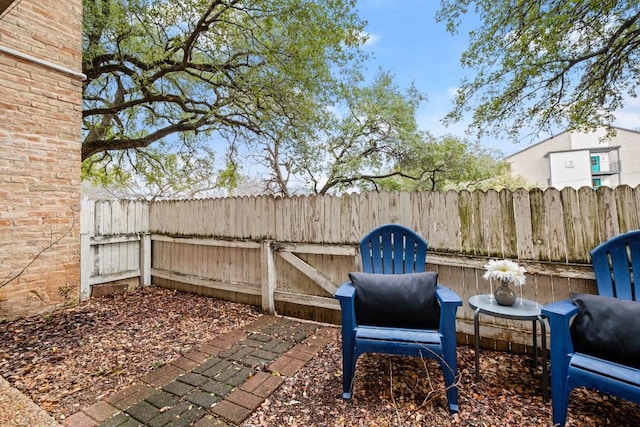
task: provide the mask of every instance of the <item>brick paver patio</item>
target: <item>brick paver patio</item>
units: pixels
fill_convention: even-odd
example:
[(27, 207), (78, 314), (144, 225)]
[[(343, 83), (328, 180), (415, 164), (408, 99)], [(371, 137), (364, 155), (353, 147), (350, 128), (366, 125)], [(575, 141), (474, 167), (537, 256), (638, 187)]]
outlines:
[(282, 385), (285, 377), (292, 376), (309, 361), (333, 339), (333, 328), (275, 316), (263, 316), (247, 326), (220, 336), (176, 360), (149, 373), (138, 383), (115, 393), (104, 400), (83, 409), (65, 420), (64, 426), (83, 427), (124, 427), (145, 425), (153, 427), (168, 426), (176, 427), (181, 426), (238, 426), (276, 390)]

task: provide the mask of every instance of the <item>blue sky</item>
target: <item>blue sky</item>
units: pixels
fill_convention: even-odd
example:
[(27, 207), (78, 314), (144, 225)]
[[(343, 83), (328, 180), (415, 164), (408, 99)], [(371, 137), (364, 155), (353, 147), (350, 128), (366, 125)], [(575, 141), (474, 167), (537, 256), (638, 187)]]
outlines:
[[(360, 17), (368, 23), (366, 30), (370, 37), (366, 47), (374, 54), (370, 70), (372, 77), (380, 67), (393, 73), (400, 87), (408, 87), (413, 81), (418, 89), (427, 94), (428, 100), (418, 112), (417, 120), (421, 129), (431, 131), (434, 135), (439, 136), (449, 133), (463, 137), (466, 126), (465, 122), (458, 123), (447, 129), (439, 120), (452, 108), (453, 94), (463, 76), (473, 77), (473, 70), (462, 69), (459, 62), (460, 55), (466, 48), (468, 40), (468, 31), (478, 26), (479, 22), (477, 18), (467, 15), (463, 20), (463, 27), (455, 37), (447, 32), (444, 24), (435, 21), (435, 15), (440, 6), (440, 0), (358, 0), (357, 9)], [(634, 129), (640, 125), (640, 101), (629, 98), (626, 108), (618, 114), (618, 126)], [(526, 148), (527, 144), (496, 140), (492, 138), (480, 141), (483, 145), (500, 149), (504, 155), (508, 155)], [(551, 135), (541, 135), (541, 140)]]
[[(461, 54), (466, 48), (468, 40), (467, 33), (479, 21), (475, 20), (464, 20), (465, 27), (456, 36), (447, 32), (444, 23), (436, 22), (435, 16), (440, 4), (440, 0), (358, 0), (357, 9), (360, 17), (367, 22), (366, 31), (370, 37), (365, 49), (373, 53), (370, 70), (372, 76), (380, 68), (391, 72), (400, 86), (406, 88), (413, 82), (419, 90), (427, 94), (428, 100), (422, 106), (417, 115), (417, 120), (421, 129), (428, 130), (437, 136), (449, 133), (464, 137), (465, 123), (457, 123), (447, 129), (440, 120), (452, 107), (453, 95), (461, 79), (467, 72), (470, 77), (472, 70), (466, 70), (461, 67), (459, 59)], [(498, 148), (506, 155), (519, 150), (522, 144), (516, 145), (508, 142), (482, 141), (486, 145)]]

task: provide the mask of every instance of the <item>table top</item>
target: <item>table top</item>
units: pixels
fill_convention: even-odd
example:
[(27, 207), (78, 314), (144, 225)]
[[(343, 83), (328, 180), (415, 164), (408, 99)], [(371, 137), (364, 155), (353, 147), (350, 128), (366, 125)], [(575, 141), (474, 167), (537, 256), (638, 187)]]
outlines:
[(493, 315), (499, 317), (517, 320), (537, 320), (541, 314), (541, 305), (534, 301), (518, 298), (513, 306), (503, 306), (498, 304), (492, 294), (482, 294), (469, 297), (469, 304), (473, 310), (479, 309), (481, 313)]

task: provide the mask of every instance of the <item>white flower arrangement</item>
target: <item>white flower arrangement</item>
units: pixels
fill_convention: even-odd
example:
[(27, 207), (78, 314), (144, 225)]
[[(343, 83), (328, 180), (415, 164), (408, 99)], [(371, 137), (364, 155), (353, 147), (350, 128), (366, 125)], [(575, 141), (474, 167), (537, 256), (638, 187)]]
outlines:
[(526, 282), (525, 272), (526, 272), (525, 268), (510, 260), (504, 259), (502, 260), (489, 260), (487, 264), (484, 267), (486, 271), (483, 275), (484, 280), (496, 280), (505, 283), (512, 283), (516, 286), (523, 286)]

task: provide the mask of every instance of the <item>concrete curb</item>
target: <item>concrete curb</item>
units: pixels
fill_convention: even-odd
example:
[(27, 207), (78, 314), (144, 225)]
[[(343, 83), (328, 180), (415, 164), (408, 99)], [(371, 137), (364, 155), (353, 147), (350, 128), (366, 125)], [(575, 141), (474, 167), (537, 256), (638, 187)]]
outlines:
[(0, 425), (4, 427), (31, 427), (35, 426), (42, 427), (60, 427), (61, 425), (43, 409), (36, 404), (28, 397), (15, 388), (10, 385), (5, 379), (0, 376)]

